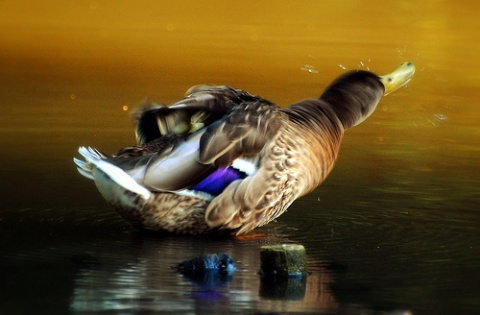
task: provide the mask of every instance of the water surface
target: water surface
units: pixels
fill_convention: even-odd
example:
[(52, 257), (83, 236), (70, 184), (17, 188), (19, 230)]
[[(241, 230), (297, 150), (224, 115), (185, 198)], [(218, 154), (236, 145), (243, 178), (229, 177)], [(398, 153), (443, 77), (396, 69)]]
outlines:
[[(382, 3), (350, 0), (327, 3), (304, 1), (296, 3), (269, 1), (263, 3), (212, 1), (204, 4), (188, 1), (167, 2), (145, 1), (138, 3), (1, 1), (0, 6), (0, 139), (3, 149), (0, 158), (0, 314), (75, 314), (236, 313), (407, 314), (475, 314), (480, 308), (479, 202), (480, 108), (478, 45), (478, 5), (465, 0), (450, 3), (435, 1)], [(220, 239), (143, 234), (131, 231), (100, 197), (93, 184), (79, 175), (71, 161), (79, 145), (91, 145), (110, 153), (135, 142), (129, 111), (146, 98), (165, 103), (178, 100), (189, 86), (200, 83), (226, 84), (245, 89), (285, 106), (299, 99), (318, 96), (328, 83), (346, 70), (368, 69), (384, 74), (407, 59), (417, 65), (417, 73), (409, 85), (384, 99), (375, 114), (363, 124), (347, 132), (336, 167), (326, 182), (311, 194), (297, 201), (275, 222), (255, 231), (262, 236), (250, 239)], [(272, 286), (258, 277), (260, 245), (295, 242), (306, 246), (310, 273), (304, 282)], [(237, 270), (229, 282), (200, 284), (174, 272), (170, 266), (194, 256), (221, 251), (233, 256)]]

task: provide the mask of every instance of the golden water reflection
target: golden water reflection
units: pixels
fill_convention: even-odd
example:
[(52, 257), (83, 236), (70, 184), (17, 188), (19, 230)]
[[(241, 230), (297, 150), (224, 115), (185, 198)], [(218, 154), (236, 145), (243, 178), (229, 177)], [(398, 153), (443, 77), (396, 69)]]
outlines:
[[(147, 294), (170, 297), (176, 289), (182, 292), (177, 302), (195, 303), (186, 293), (190, 286), (171, 275), (158, 272), (157, 259), (168, 252), (172, 261), (184, 259), (192, 250), (189, 240), (146, 243), (146, 252), (137, 252), (130, 242), (110, 249), (123, 225), (99, 197), (93, 185), (77, 175), (72, 159), (79, 145), (91, 145), (110, 153), (133, 143), (134, 137), (128, 112), (145, 98), (167, 103), (178, 100), (191, 85), (202, 83), (226, 84), (244, 89), (285, 106), (300, 99), (318, 96), (326, 85), (339, 74), (352, 69), (370, 69), (382, 75), (408, 59), (416, 65), (418, 71), (408, 86), (386, 97), (371, 118), (346, 134), (337, 166), (325, 184), (305, 198), (296, 202), (285, 216), (279, 219), (287, 241), (306, 243), (312, 264), (336, 259), (350, 268), (345, 274), (325, 273), (317, 269), (308, 281), (303, 301), (261, 301), (257, 275), (240, 273), (231, 285), (252, 299), (233, 303), (246, 309), (311, 310), (319, 306), (324, 312), (364, 305), (370, 311), (378, 304), (424, 310), (455, 310), (461, 305), (468, 310), (478, 305), (478, 290), (470, 290), (479, 273), (477, 250), (480, 239), (478, 228), (480, 134), (479, 45), (477, 37), (479, 4), (469, 1), (403, 1), (387, 2), (344, 0), (335, 2), (223, 1), (196, 2), (192, 1), (51, 1), (0, 1), (0, 142), (4, 150), (0, 156), (2, 180), (0, 216), (0, 250), (19, 260), (0, 259), (0, 265), (12, 268), (41, 266), (55, 283), (67, 286), (62, 276), (73, 271), (68, 261), (86, 253), (104, 264), (77, 270), (71, 277), (72, 295), (61, 299), (66, 305), (83, 293), (95, 298), (99, 287), (125, 267), (115, 259), (138, 259), (138, 266), (148, 266), (145, 280), (156, 273), (168, 279), (166, 292), (152, 283)], [(235, 243), (236, 256), (248, 263), (248, 273), (255, 269), (257, 243)], [(369, 283), (372, 290), (364, 295), (333, 293), (329, 285), (344, 282), (350, 287), (356, 281)], [(44, 283), (33, 271), (23, 279), (1, 278), (22, 292), (25, 285)], [(47, 264), (52, 253), (63, 255), (56, 262), (61, 272)], [(210, 249), (210, 242), (199, 241), (196, 248)], [(55, 289), (45, 300), (57, 303)], [(23, 305), (35, 304), (33, 296)], [(49, 255), (36, 255), (44, 249)], [(227, 241), (222, 248), (233, 246)], [(1, 305), (20, 306), (10, 302)], [(65, 244), (55, 243), (65, 238)]]

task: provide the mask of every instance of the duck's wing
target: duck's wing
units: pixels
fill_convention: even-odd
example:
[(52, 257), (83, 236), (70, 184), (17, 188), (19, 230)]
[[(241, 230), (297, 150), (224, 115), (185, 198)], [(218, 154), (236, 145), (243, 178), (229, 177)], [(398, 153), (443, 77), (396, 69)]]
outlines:
[(184, 99), (168, 106), (147, 104), (135, 113), (136, 132), (137, 142), (141, 144), (147, 143), (164, 135), (173, 133), (178, 134), (185, 134), (192, 133), (220, 119), (227, 114), (236, 106), (244, 102), (255, 101), (256, 97), (245, 91), (227, 86), (196, 85), (188, 90)]
[[(258, 161), (257, 155), (276, 132), (279, 126), (277, 117), (280, 110), (273, 103), (251, 95), (246, 92), (227, 87), (204, 87), (193, 90), (184, 101), (177, 103), (167, 110), (163, 107), (147, 110), (139, 120), (140, 131), (145, 129), (146, 120), (141, 120), (148, 116), (154, 120), (152, 129), (159, 133), (158, 120), (179, 117), (181, 112), (193, 115), (207, 108), (209, 113), (222, 113), (217, 120), (198, 130), (181, 133), (171, 132), (144, 143), (153, 133), (145, 133), (142, 141), (136, 146), (126, 148), (111, 156), (102, 155), (101, 159), (119, 168), (140, 185), (152, 191), (181, 191), (187, 189), (194, 189), (196, 185), (202, 183), (220, 167), (227, 167), (233, 164), (245, 174), (253, 174), (252, 164), (245, 163), (249, 170), (240, 169), (240, 160), (245, 157), (250, 161)], [(86, 176), (92, 162), (77, 164)]]
[(243, 156), (251, 157), (259, 153), (267, 142), (273, 137), (280, 127), (281, 119), (281, 114), (277, 106), (270, 102), (262, 99), (258, 99), (252, 102), (245, 102), (236, 107), (226, 116), (220, 121), (208, 127), (200, 140), (199, 161), (204, 164), (213, 164), (218, 167), (223, 166), (230, 166), (234, 160)]
[(255, 101), (238, 104), (227, 114), (222, 118), (209, 126), (186, 137), (184, 141), (173, 147), (168, 153), (162, 152), (150, 156), (143, 167), (139, 167), (131, 171), (132, 177), (149, 189), (156, 191), (175, 191), (187, 189), (200, 182), (209, 174), (219, 167), (229, 167), (237, 160), (244, 158), (254, 160), (258, 154), (279, 129), (280, 125), (280, 112), (277, 106), (265, 100), (256, 98)]

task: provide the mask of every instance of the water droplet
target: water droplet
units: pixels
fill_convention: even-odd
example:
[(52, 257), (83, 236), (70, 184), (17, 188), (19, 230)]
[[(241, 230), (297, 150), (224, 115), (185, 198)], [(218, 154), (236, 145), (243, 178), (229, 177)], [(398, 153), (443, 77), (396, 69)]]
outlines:
[(434, 115), (437, 120), (442, 121), (448, 120), (448, 117), (447, 116), (443, 114), (437, 113), (438, 114), (434, 114)]
[(306, 71), (307, 72), (316, 74), (320, 72), (319, 71), (315, 69), (313, 65), (309, 65), (307, 64), (305, 65), (303, 66), (305, 67), (299, 68), (303, 71)]

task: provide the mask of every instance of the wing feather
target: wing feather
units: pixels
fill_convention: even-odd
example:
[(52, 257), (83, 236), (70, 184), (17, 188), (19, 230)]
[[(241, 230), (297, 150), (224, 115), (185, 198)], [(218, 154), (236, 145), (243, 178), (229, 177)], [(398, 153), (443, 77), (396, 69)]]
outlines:
[(220, 120), (223, 116), (228, 114), (235, 106), (244, 102), (256, 99), (256, 97), (245, 91), (226, 86), (219, 86), (199, 85), (189, 89), (184, 99), (168, 106), (146, 102), (134, 113), (135, 119), (137, 143), (142, 144), (154, 140), (161, 136), (172, 133), (181, 134), (187, 134), (195, 131), (200, 127), (207, 126), (216, 121)]
[(226, 166), (231, 165), (234, 160), (245, 155), (251, 155), (259, 153), (267, 142), (273, 137), (280, 127), (280, 120), (281, 114), (277, 106), (265, 100), (258, 99), (252, 102), (245, 102), (235, 107), (229, 115), (220, 122), (209, 126), (201, 139), (199, 159), (201, 163), (209, 164), (213, 164), (217, 166)]

